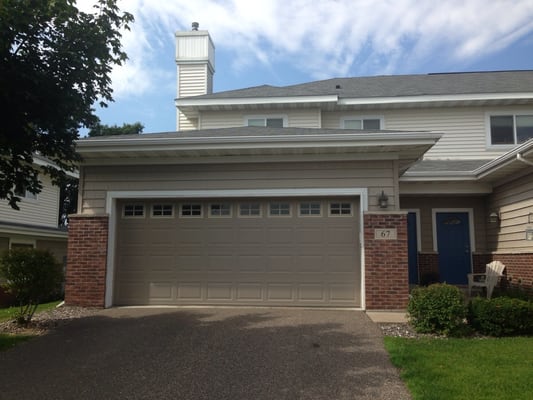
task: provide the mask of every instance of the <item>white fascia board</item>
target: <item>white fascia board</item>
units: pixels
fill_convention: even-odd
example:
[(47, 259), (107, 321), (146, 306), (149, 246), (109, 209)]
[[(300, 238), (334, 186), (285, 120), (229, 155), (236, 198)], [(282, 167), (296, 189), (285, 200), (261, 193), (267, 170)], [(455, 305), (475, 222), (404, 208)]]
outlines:
[(14, 235), (29, 236), (33, 236), (41, 238), (52, 239), (67, 239), (68, 235), (68, 231), (56, 230), (49, 230), (45, 228), (25, 226), (16, 226), (0, 224), (0, 232)]
[[(56, 169), (60, 169), (55, 163), (51, 161), (44, 157), (34, 153), (33, 158), (33, 163), (38, 166), (43, 167), (52, 167)], [(77, 171), (64, 171), (66, 175), (71, 177), (74, 178), (79, 179), (79, 172)]]
[(435, 95), (408, 96), (386, 97), (356, 98), (344, 98), (339, 100), (338, 105), (369, 105), (390, 104), (413, 103), (440, 102), (469, 101), (505, 100), (533, 99), (533, 93), (529, 92), (521, 92), (517, 93), (498, 93), (476, 94)]
[(420, 174), (415, 176), (411, 175), (404, 175), (399, 178), (400, 182), (430, 182), (439, 181), (443, 182), (450, 181), (476, 181), (477, 179), (474, 175), (470, 174), (451, 174), (447, 175), (443, 173), (437, 175), (433, 174), (433, 175), (429, 174)]
[(247, 105), (293, 104), (304, 103), (322, 103), (329, 102), (334, 103), (338, 102), (338, 95), (326, 95), (324, 96), (302, 96), (280, 97), (261, 97), (239, 98), (217, 98), (205, 99), (181, 98), (175, 99), (175, 105), (178, 107), (195, 107), (218, 106)]
[(342, 134), (304, 135), (254, 136), (238, 136), (184, 137), (159, 137), (155, 138), (139, 136), (132, 138), (106, 139), (93, 139), (89, 141), (77, 141), (77, 148), (80, 153), (96, 152), (103, 148), (107, 150), (119, 151), (130, 150), (142, 145), (143, 150), (207, 150), (225, 148), (241, 148), (274, 147), (278, 144), (285, 148), (289, 143), (294, 143), (300, 146), (304, 144), (310, 147), (319, 143), (321, 147), (327, 144), (333, 146), (344, 145), (399, 145), (434, 144), (442, 135), (438, 133), (426, 132), (414, 132), (412, 133), (396, 133)]

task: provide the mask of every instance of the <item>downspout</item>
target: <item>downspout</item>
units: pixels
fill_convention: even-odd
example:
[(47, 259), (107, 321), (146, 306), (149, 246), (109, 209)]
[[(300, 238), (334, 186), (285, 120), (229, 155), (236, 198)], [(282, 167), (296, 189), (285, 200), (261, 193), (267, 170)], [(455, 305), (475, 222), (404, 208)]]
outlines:
[(530, 161), (522, 157), (522, 156), (519, 152), (516, 156), (516, 159), (528, 165), (533, 166), (533, 162)]

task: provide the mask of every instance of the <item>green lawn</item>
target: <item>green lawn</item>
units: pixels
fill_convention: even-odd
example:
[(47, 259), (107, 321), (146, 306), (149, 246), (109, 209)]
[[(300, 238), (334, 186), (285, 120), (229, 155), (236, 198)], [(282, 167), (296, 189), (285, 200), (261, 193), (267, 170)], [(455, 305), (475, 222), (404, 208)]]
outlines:
[[(22, 334), (8, 334), (0, 333), (0, 351), (6, 350), (14, 346), (18, 343), (31, 339), (34, 335)], [(0, 323), (8, 320), (14, 319), (15, 315), (19, 308), (17, 307), (6, 308), (0, 309)], [(55, 301), (53, 302), (40, 304), (37, 309), (36, 313), (37, 313), (55, 308), (61, 301)]]
[[(19, 309), (19, 307), (11, 307), (7, 308), (1, 308), (0, 311), (0, 322), (6, 321), (12, 319), (14, 319), (16, 313)], [(52, 309), (53, 309), (62, 301), (56, 301), (52, 302), (46, 303), (41, 304), (37, 307), (36, 314), (40, 312), (45, 311)]]
[(401, 375), (411, 392), (414, 400), (450, 400), (454, 399), (499, 400), (530, 400), (533, 395), (533, 337), (466, 339), (413, 339), (386, 337), (385, 344), (393, 363), (401, 370)]

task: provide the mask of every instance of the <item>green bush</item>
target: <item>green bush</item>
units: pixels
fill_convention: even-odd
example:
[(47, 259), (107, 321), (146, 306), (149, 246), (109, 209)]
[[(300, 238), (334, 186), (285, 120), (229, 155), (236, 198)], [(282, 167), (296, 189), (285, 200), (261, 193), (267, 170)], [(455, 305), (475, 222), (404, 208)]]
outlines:
[(56, 260), (51, 252), (46, 250), (28, 249), (14, 249), (3, 252), (0, 258), (0, 277), (6, 281), (2, 285), (8, 292), (14, 295), (20, 307), (17, 317), (18, 323), (28, 323), (31, 319), (39, 303), (48, 298), (60, 290), (63, 277), (62, 266)]
[(462, 333), (465, 327), (466, 308), (464, 304), (464, 298), (462, 292), (455, 286), (444, 284), (434, 284), (427, 287), (420, 287), (412, 290), (407, 310), (409, 315), (410, 322), (417, 332), (424, 333), (433, 333), (449, 335), (456, 335)]
[(473, 299), (469, 304), (468, 319), (472, 327), (477, 331), (485, 335), (494, 336), (529, 335), (533, 334), (533, 302), (515, 298), (501, 297), (487, 299), (478, 297)]

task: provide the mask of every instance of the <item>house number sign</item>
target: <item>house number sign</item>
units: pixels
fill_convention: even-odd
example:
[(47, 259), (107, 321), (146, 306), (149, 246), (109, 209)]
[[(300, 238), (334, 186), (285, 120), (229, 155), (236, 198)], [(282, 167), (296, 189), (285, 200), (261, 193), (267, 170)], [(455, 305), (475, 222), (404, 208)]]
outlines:
[(374, 230), (375, 234), (375, 239), (378, 240), (396, 240), (397, 238), (397, 229), (395, 228), (389, 228), (385, 229), (376, 229)]

